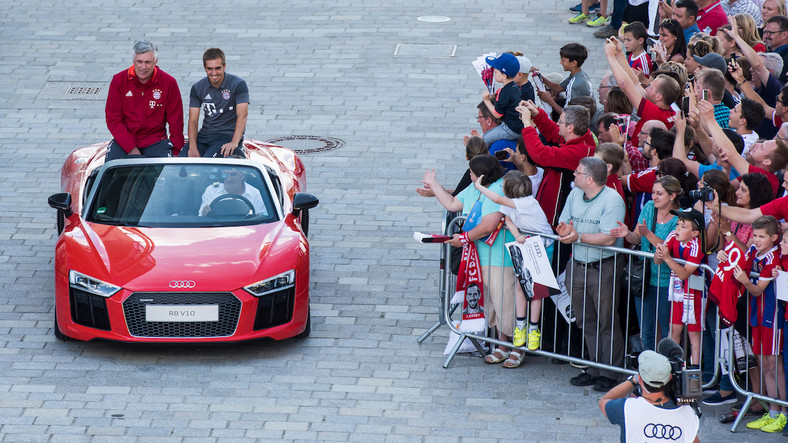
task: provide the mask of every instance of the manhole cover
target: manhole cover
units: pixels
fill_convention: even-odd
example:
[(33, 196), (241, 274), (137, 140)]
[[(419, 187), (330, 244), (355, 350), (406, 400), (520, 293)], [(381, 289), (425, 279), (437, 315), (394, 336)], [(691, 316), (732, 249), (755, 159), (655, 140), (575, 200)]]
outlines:
[(328, 151), (338, 149), (344, 146), (345, 142), (339, 139), (329, 137), (325, 137), (306, 135), (294, 135), (288, 136), (278, 137), (266, 140), (267, 143), (281, 146), (292, 150), (299, 154), (307, 154)]
[(419, 21), (431, 23), (436, 23), (447, 22), (451, 20), (449, 17), (443, 16), (419, 16), (421, 17), (417, 17), (417, 21)]

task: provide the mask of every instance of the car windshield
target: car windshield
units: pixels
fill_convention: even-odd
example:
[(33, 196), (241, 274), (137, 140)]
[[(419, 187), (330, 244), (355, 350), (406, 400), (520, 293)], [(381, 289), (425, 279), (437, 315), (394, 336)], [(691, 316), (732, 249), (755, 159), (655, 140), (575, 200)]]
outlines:
[(87, 221), (111, 225), (151, 227), (203, 227), (232, 226), (269, 223), (279, 219), (272, 197), (258, 168), (240, 165), (187, 165), (159, 164), (137, 165), (111, 167), (101, 177), (86, 216)]

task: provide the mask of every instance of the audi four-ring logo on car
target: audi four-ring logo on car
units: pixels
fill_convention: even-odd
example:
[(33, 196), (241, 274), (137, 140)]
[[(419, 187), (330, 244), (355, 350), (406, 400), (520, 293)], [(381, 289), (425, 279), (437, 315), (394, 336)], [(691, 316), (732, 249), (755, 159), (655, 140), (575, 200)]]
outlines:
[(190, 280), (174, 280), (169, 282), (169, 287), (174, 289), (183, 288), (193, 288), (197, 285), (194, 281)]
[(678, 440), (682, 435), (682, 431), (680, 427), (668, 425), (650, 423), (645, 426), (643, 431), (645, 437), (668, 440)]

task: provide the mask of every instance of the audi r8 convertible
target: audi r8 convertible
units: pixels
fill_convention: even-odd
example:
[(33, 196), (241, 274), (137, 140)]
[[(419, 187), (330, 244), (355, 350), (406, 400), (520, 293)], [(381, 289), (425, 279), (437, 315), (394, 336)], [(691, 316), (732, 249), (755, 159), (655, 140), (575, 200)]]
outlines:
[(135, 342), (238, 341), (261, 338), (282, 339), (310, 334), (309, 279), (308, 209), (316, 206), (319, 199), (305, 192), (305, 173), (302, 162), (291, 150), (254, 141), (245, 141), (246, 159), (160, 158), (131, 158), (104, 162), (108, 142), (75, 150), (67, 159), (61, 171), (61, 193), (50, 196), (48, 204), (57, 210), (58, 237), (55, 256), (55, 335), (61, 339), (131, 341)]

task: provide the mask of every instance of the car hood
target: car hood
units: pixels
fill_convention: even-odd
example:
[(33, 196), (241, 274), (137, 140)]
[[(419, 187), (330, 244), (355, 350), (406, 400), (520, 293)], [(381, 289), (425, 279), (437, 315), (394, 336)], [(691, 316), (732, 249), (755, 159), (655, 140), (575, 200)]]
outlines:
[(193, 281), (195, 285), (186, 289), (193, 291), (223, 291), (236, 289), (295, 267), (296, 255), (293, 250), (298, 248), (301, 237), (283, 222), (262, 225), (204, 228), (141, 228), (103, 225), (87, 223), (75, 231), (72, 239), (83, 245), (84, 259), (90, 263), (71, 264), (71, 268), (133, 291), (154, 291), (169, 290), (173, 281)]

